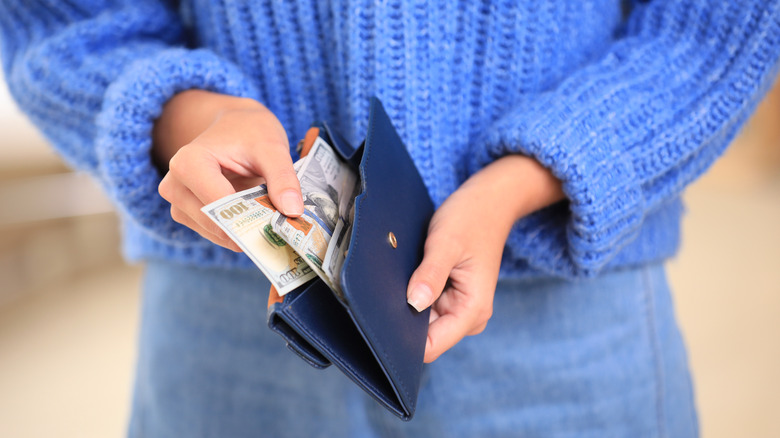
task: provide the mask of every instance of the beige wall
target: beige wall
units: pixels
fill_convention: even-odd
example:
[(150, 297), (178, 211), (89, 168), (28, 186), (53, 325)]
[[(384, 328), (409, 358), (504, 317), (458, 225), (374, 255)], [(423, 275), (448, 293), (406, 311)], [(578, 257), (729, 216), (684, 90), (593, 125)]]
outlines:
[(780, 84), (776, 86), (721, 160), (686, 192), (687, 213), (683, 223), (683, 240), (680, 255), (668, 264), (670, 280), (674, 288), (680, 322), (688, 341), (704, 437), (780, 437), (780, 341), (776, 338), (780, 330)]

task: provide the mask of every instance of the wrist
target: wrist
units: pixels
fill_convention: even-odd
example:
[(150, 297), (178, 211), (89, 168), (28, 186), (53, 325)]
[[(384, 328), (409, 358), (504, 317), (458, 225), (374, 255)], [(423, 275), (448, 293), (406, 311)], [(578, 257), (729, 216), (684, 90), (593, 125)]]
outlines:
[(549, 170), (538, 163), (535, 159), (521, 155), (507, 155), (493, 162), (475, 174), (465, 183), (463, 187), (471, 186), (475, 191), (475, 195), (488, 203), (486, 210), (505, 230), (507, 234), (515, 222), (526, 215), (564, 199), (561, 183)]

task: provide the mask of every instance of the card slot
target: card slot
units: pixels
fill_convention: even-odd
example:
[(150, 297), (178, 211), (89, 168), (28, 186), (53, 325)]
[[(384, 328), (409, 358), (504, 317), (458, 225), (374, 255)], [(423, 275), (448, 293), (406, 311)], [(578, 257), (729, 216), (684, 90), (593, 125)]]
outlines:
[(277, 317), (285, 321), (305, 340), (305, 344), (317, 349), (320, 353), (345, 373), (349, 378), (362, 387), (377, 400), (397, 415), (403, 417), (409, 416), (397, 399), (389, 396), (395, 393), (388, 375), (384, 372), (366, 340), (355, 325), (349, 312), (332, 293), (325, 283), (318, 280), (294, 299), (278, 313)]
[(286, 342), (288, 348), (297, 354), (308, 363), (312, 366), (319, 369), (327, 368), (331, 364), (329, 360), (322, 355), (318, 350), (307, 341), (292, 327), (280, 316), (291, 304), (301, 296), (305, 296), (308, 290), (313, 287), (316, 282), (323, 283), (320, 279), (315, 279), (299, 287), (285, 295), (282, 303), (276, 303), (271, 305), (268, 310), (268, 324), (269, 328), (281, 336)]
[(325, 122), (319, 122), (312, 125), (319, 128), (320, 128), (320, 134), (339, 156), (348, 163), (355, 173), (359, 175), (359, 169), (362, 158), (363, 150), (363, 144), (362, 144), (356, 148), (351, 145), (337, 132), (330, 129), (329, 125)]
[(288, 348), (295, 353), (312, 366), (319, 369), (326, 368), (332, 364), (316, 349), (312, 346), (301, 336), (285, 321), (280, 316), (279, 309), (274, 309), (269, 318), (269, 327), (284, 339)]

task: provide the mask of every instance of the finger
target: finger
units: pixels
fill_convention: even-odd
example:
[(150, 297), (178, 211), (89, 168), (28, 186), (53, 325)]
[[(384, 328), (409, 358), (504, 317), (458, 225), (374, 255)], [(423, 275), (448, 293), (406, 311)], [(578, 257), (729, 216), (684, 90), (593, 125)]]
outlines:
[(300, 184), (295, 172), (289, 150), (286, 146), (276, 145), (264, 148), (262, 156), (253, 164), (260, 172), (267, 181), (268, 193), (272, 203), (286, 216), (296, 217), (302, 215), (304, 208), (301, 193)]
[(407, 291), (407, 302), (420, 312), (429, 307), (441, 294), (452, 270), (460, 260), (461, 252), (455, 240), (440, 234), (435, 233), (428, 236), (426, 241), (423, 260), (420, 265), (411, 276)]
[(222, 172), (222, 165), (217, 157), (205, 148), (197, 145), (191, 144), (181, 149), (171, 160), (169, 164), (169, 171), (166, 177), (181, 183), (185, 187), (204, 205), (208, 204), (236, 192)]
[(169, 172), (160, 184), (158, 190), (161, 196), (171, 203), (171, 216), (173, 220), (192, 229), (205, 238), (219, 245), (235, 251), (240, 251), (240, 248), (214, 223), (199, 209), (203, 206), (199, 199), (182, 184), (173, 178)]
[(242, 250), (230, 239), (222, 232), (221, 235), (215, 234), (212, 233), (202, 227), (186, 213), (175, 207), (171, 207), (171, 217), (177, 222), (188, 227), (196, 232), (204, 238), (216, 244), (236, 252), (242, 252)]
[(480, 324), (474, 328), (469, 328), (470, 324), (468, 321), (460, 320), (455, 314), (447, 314), (436, 318), (429, 326), (424, 356), (424, 363), (431, 363), (467, 336), (477, 335), (483, 332), (487, 326), (487, 322)]
[(450, 349), (466, 336), (470, 330), (470, 323), (456, 314), (443, 314), (432, 323), (429, 326), (424, 357), (424, 362), (429, 363), (434, 361), (446, 351)]
[(467, 333), (467, 336), (472, 336), (477, 335), (481, 333), (485, 330), (487, 326), (487, 322), (484, 323), (479, 325)]
[(440, 317), (440, 316), (439, 312), (436, 309), (432, 307), (430, 312), (429, 315), (429, 325), (431, 324)]
[(486, 327), (492, 315), (492, 294), (481, 293), (477, 290), (466, 293), (454, 287), (448, 287), (446, 292), (439, 298), (431, 309), (431, 313), (437, 312), (438, 317), (430, 321), (425, 356), (426, 363), (432, 361), (459, 342), (465, 337), (481, 333)]
[(190, 190), (179, 181), (172, 177), (170, 173), (163, 178), (158, 190), (161, 196), (165, 199), (182, 214), (187, 216), (201, 228), (206, 231), (211, 235), (219, 236), (223, 240), (227, 239), (227, 236), (219, 226), (209, 219), (207, 215), (200, 210), (204, 205)]

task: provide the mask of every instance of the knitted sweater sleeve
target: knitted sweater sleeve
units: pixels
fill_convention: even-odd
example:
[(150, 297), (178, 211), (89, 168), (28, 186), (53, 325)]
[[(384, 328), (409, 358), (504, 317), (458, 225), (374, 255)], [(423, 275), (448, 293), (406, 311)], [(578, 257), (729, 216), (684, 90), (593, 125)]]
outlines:
[(725, 148), (771, 84), (777, 72), (780, 55), (780, 0), (752, 0), (742, 1), (658, 0), (637, 4), (630, 14), (624, 34), (597, 60), (577, 70), (555, 88), (529, 97), (499, 119), (480, 142), (474, 143), (469, 165), (471, 173), (505, 154), (519, 153), (534, 157), (562, 181), (569, 208), (559, 205), (522, 219), (510, 235), (508, 248), (537, 268), (566, 276), (594, 275), (637, 236), (647, 216), (677, 197), (685, 186), (704, 171)]
[(44, 133), (70, 165), (89, 172), (99, 180), (124, 216), (161, 240), (174, 244), (185, 244), (199, 239), (195, 233), (171, 221), (168, 204), (156, 193), (160, 177), (151, 160), (151, 129), (165, 102), (177, 92), (192, 88), (205, 89), (233, 95), (255, 97), (256, 93), (239, 69), (208, 51), (184, 49), (185, 33), (177, 12), (162, 1), (143, 0), (131, 2), (90, 1), (4, 0), (0, 4), (0, 33), (3, 68), (12, 94), (22, 109)]

